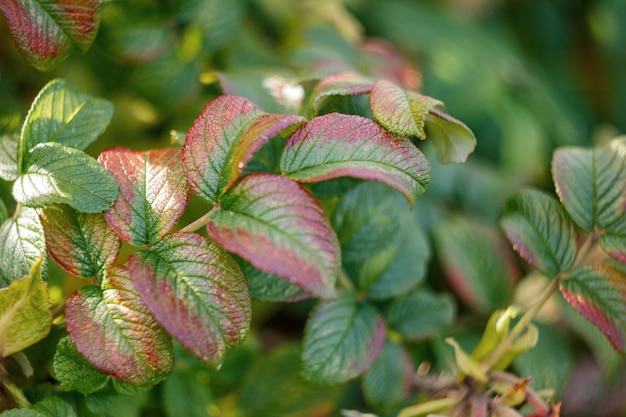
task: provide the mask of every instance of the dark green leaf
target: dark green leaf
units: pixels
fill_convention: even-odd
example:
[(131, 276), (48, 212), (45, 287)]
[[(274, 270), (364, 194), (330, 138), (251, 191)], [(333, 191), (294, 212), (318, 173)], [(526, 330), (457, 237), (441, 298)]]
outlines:
[(209, 385), (200, 381), (193, 369), (187, 371), (175, 370), (162, 385), (162, 402), (163, 408), (167, 417), (177, 417), (181, 416), (190, 417), (206, 417), (208, 409), (215, 401)]
[(83, 356), (77, 351), (75, 346), (71, 341), (69, 337), (65, 337), (59, 341), (53, 360), (53, 375), (60, 383), (62, 388), (66, 391), (77, 391), (83, 394), (88, 394), (103, 389), (109, 380), (109, 377), (97, 369)]
[(287, 280), (281, 279), (272, 274), (258, 270), (245, 260), (238, 258), (237, 261), (247, 281), (247, 284), (252, 298), (262, 301), (275, 302), (296, 302), (311, 297), (311, 295), (307, 293), (301, 288)]
[(60, 398), (56, 397), (47, 397), (42, 400), (34, 405), (33, 409), (40, 412), (48, 417), (76, 417), (76, 413), (70, 404)]
[(403, 296), (394, 299), (386, 314), (386, 321), (388, 325), (408, 339), (417, 340), (432, 336), (443, 331), (453, 320), (455, 313), (455, 306), (451, 298), (444, 294), (437, 294), (423, 289), (421, 290), (413, 291)]
[(3, 417), (49, 417), (49, 416), (38, 411), (31, 409), (21, 408), (19, 409), (14, 409), (6, 411), (0, 414)]

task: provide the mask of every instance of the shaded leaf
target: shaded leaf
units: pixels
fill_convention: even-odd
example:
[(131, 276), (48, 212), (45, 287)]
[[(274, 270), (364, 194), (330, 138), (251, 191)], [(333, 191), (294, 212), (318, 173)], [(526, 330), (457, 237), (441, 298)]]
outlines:
[(59, 341), (54, 356), (52, 365), (53, 375), (60, 383), (62, 388), (66, 391), (77, 391), (83, 394), (89, 394), (100, 390), (108, 383), (109, 377), (96, 368), (83, 356), (76, 350), (76, 346), (71, 341), (68, 335)]
[(331, 75), (321, 80), (315, 87), (312, 93), (312, 106), (315, 112), (318, 112), (328, 97), (338, 95), (344, 96), (347, 95), (357, 95), (368, 94), (371, 90), (375, 82), (372, 78), (353, 72), (342, 72), (340, 73)]
[(171, 417), (185, 416), (188, 417), (207, 417), (207, 410), (215, 401), (209, 385), (200, 381), (198, 377), (196, 370), (192, 368), (186, 371), (176, 370), (166, 379), (162, 385), (162, 406), (166, 416)]
[(4, 417), (49, 417), (48, 415), (44, 414), (39, 411), (32, 409), (22, 408), (17, 409), (13, 409), (5, 411), (1, 415)]
[(116, 378), (129, 383), (139, 385), (156, 383), (162, 379), (171, 371), (173, 364), (173, 356), (171, 340), (154, 319), (141, 299), (126, 268), (117, 267), (110, 270), (102, 281), (100, 288), (92, 285), (83, 287), (68, 299), (66, 309), (66, 316), (68, 331), (76, 349), (101, 371)]
[(312, 294), (325, 298), (332, 298), (335, 294), (334, 284), (339, 271), (340, 255), (337, 239), (319, 203), (305, 190), (298, 184), (284, 177), (270, 174), (254, 174), (242, 178), (223, 198), (220, 204), (220, 209), (213, 213), (207, 227), (210, 236), (226, 249), (244, 258), (257, 268), (263, 271), (268, 272), (299, 286)]
[(274, 275), (255, 268), (245, 260), (238, 258), (237, 261), (246, 279), (251, 298), (262, 301), (275, 302), (296, 302), (312, 296), (306, 292), (301, 288), (287, 280), (281, 279)]
[(282, 130), (296, 124), (304, 123), (305, 118), (298, 116), (266, 113), (245, 98), (237, 96), (226, 95), (209, 102), (195, 121), (188, 133), (183, 150), (184, 173), (192, 189), (210, 202), (216, 202), (225, 191), (234, 183), (257, 150)]
[(80, 213), (65, 205), (44, 207), (40, 212), (40, 219), (45, 235), (47, 251), (54, 260), (67, 271), (82, 278), (102, 278), (109, 266), (115, 261), (120, 249), (120, 241), (116, 234), (109, 228), (102, 214), (92, 214)]
[(189, 190), (182, 171), (181, 148), (169, 148), (147, 151), (134, 151), (123, 148), (115, 148), (104, 152), (99, 156), (99, 161), (112, 175), (120, 189), (120, 196), (109, 210), (104, 213), (104, 217), (111, 228), (125, 241), (134, 245), (155, 244), (173, 228), (186, 208), (189, 197)]
[(414, 291), (394, 299), (389, 308), (385, 316), (387, 325), (400, 333), (406, 338), (412, 340), (417, 340), (432, 336), (444, 330), (447, 326), (451, 324), (455, 314), (455, 306), (451, 298), (444, 294), (436, 294), (423, 289)]
[(358, 302), (353, 292), (341, 292), (336, 300), (328, 302), (322, 302), (313, 312), (307, 323), (303, 344), (302, 361), (302, 376), (307, 380), (322, 385), (331, 385), (345, 382), (365, 372), (379, 355), (384, 344), (385, 328), (384, 322), (374, 307), (366, 303)]
[(530, 188), (519, 191), (507, 201), (506, 210), (501, 222), (504, 232), (516, 251), (528, 262), (548, 277), (553, 278), (560, 272), (565, 271), (573, 264), (577, 252), (575, 230), (563, 208), (556, 199), (544, 192)]
[(132, 254), (128, 261), (133, 279), (138, 290), (149, 309), (163, 327), (201, 360), (213, 367), (218, 367), (223, 360), (227, 350), (240, 344), (248, 333), (250, 322), (250, 300), (244, 277), (235, 261), (219, 246), (194, 233), (175, 233), (158, 242), (151, 251), (145, 250)]
[(100, 0), (51, 1), (33, 0), (7, 0), (0, 3), (0, 9), (5, 15), (14, 40), (19, 50), (32, 65), (41, 71), (49, 71), (65, 59), (74, 51), (84, 52), (89, 48), (96, 37), (100, 19), (99, 8)]
[(0, 178), (6, 181), (14, 181), (19, 176), (18, 167), (18, 146), (20, 138), (19, 133), (9, 134), (2, 134), (0, 131)]
[(33, 409), (49, 417), (76, 417), (76, 413), (70, 404), (58, 397), (49, 396), (45, 398), (34, 405)]
[(425, 131), (428, 138), (433, 143), (439, 159), (444, 163), (460, 163), (465, 162), (470, 153), (472, 153), (476, 146), (476, 139), (473, 133), (465, 124), (451, 116), (433, 108), (425, 118)]
[(383, 182), (402, 193), (411, 206), (416, 197), (422, 194), (430, 182), (430, 165), (422, 153), (408, 140), (392, 136), (369, 118), (332, 113), (315, 118), (292, 134), (285, 147), (281, 163), (281, 169), (288, 177), (300, 182), (316, 182), (346, 176)]
[(1, 198), (0, 200), (0, 225), (4, 223), (8, 218), (8, 212), (5, 204), (3, 200)]
[(24, 173), (18, 178), (13, 187), (13, 195), (18, 202), (31, 207), (42, 207), (53, 204), (68, 204), (80, 212), (95, 213), (108, 209), (118, 196), (118, 188), (114, 180), (109, 173), (92, 158), (83, 152), (57, 143), (42, 143), (33, 148), (30, 152), (29, 164)]

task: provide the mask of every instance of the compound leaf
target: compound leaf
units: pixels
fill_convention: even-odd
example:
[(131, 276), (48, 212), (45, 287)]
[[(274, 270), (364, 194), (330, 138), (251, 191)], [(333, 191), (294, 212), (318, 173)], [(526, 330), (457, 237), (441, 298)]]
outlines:
[(186, 208), (189, 197), (189, 190), (183, 174), (180, 148), (169, 148), (147, 151), (134, 151), (123, 148), (115, 148), (104, 152), (99, 157), (100, 163), (111, 173), (120, 190), (120, 196), (109, 210), (104, 213), (104, 217), (111, 228), (126, 242), (136, 245), (154, 245), (173, 228)]
[(151, 384), (160, 381), (171, 371), (173, 364), (173, 355), (171, 339), (158, 324), (145, 306), (133, 284), (128, 269), (124, 267), (116, 267), (111, 269), (102, 281), (100, 288), (93, 285), (83, 287), (68, 299), (66, 309), (66, 318), (69, 335), (77, 350), (101, 371), (125, 382), (137, 385)]
[(221, 247), (197, 234), (180, 232), (166, 237), (155, 245), (151, 251), (144, 250), (131, 255), (129, 262), (132, 277), (141, 296), (152, 313), (163, 327), (201, 360), (214, 367), (218, 367), (223, 361), (226, 351), (242, 342), (249, 330), (251, 308), (250, 299), (244, 278), (237, 264)]
[(343, 96), (348, 95), (360, 95), (370, 93), (375, 82), (372, 78), (353, 72), (343, 72), (331, 75), (321, 80), (315, 87), (312, 94), (312, 105), (315, 112), (318, 112), (325, 102), (329, 97), (339, 95)]
[(103, 388), (109, 382), (109, 377), (97, 369), (83, 356), (77, 351), (76, 347), (71, 341), (68, 335), (59, 341), (53, 359), (53, 375), (60, 383), (62, 388), (66, 391), (77, 391), (83, 394), (87, 394), (95, 392)]
[(399, 332), (406, 338), (412, 340), (417, 340), (431, 336), (445, 329), (453, 320), (455, 311), (455, 307), (451, 299), (447, 296), (443, 294), (438, 295), (426, 290), (418, 290), (409, 293), (395, 299), (390, 306), (385, 316), (388, 326)]
[(325, 298), (333, 298), (335, 294), (334, 284), (338, 275), (340, 260), (340, 252), (336, 236), (318, 202), (298, 184), (284, 177), (270, 174), (252, 174), (244, 177), (225, 195), (220, 203), (220, 209), (213, 213), (207, 227), (210, 236), (228, 250), (244, 258), (257, 268), (263, 271), (268, 272), (299, 286), (312, 294)]

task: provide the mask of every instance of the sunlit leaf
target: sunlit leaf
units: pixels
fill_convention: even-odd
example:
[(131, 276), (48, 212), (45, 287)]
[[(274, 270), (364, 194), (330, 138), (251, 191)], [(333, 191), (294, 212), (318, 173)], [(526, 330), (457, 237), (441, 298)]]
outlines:
[(125, 241), (134, 245), (155, 244), (173, 228), (186, 208), (189, 195), (189, 190), (182, 171), (181, 152), (180, 148), (169, 148), (147, 151), (134, 151), (123, 148), (115, 148), (100, 154), (99, 162), (112, 174), (120, 189), (120, 196), (109, 210), (104, 213), (104, 217), (111, 228)]
[(194, 233), (174, 233), (155, 244), (151, 251), (144, 250), (131, 255), (129, 263), (132, 276), (138, 290), (149, 309), (163, 327), (201, 360), (214, 367), (218, 367), (222, 362), (227, 350), (240, 344), (248, 333), (250, 322), (250, 300), (244, 277), (235, 261), (219, 246)]
[(569, 278), (562, 280), (560, 290), (567, 301), (581, 314), (594, 324), (608, 339), (613, 347), (622, 353), (626, 353), (626, 275), (620, 271), (607, 265), (601, 264), (589, 266), (579, 267), (572, 271)]
[(226, 249), (240, 256), (262, 271), (268, 272), (299, 286), (312, 294), (325, 298), (332, 298), (335, 294), (334, 284), (339, 271), (340, 255), (337, 239), (319, 203), (305, 190), (298, 184), (284, 177), (270, 174), (252, 174), (241, 179), (222, 199), (219, 210), (213, 213), (208, 224), (208, 233)]
[(354, 72), (344, 72), (331, 75), (321, 80), (315, 87), (311, 95), (313, 97), (312, 106), (316, 113), (322, 107), (324, 102), (328, 97), (338, 95), (358, 95), (370, 93), (375, 81), (371, 78)]
[(96, 277), (101, 278), (106, 270), (115, 260), (118, 254), (120, 246), (120, 241), (116, 234), (109, 228), (102, 214), (92, 214), (80, 213), (65, 205), (49, 206), (42, 209), (40, 213), (40, 218), (44, 231), (47, 249), (52, 258), (67, 271), (79, 277), (88, 278)]
[(66, 391), (77, 391), (84, 394), (95, 392), (103, 388), (109, 382), (109, 377), (97, 369), (83, 356), (78, 352), (68, 335), (59, 341), (53, 359), (53, 375), (60, 383), (62, 388)]
[(306, 379), (321, 385), (330, 385), (345, 382), (365, 372), (379, 355), (384, 344), (385, 324), (375, 308), (369, 304), (357, 301), (354, 292), (341, 292), (336, 300), (322, 303), (316, 308), (309, 319), (305, 331), (302, 356), (302, 376)]
[(14, 181), (18, 176), (18, 146), (20, 138), (19, 133), (7, 134), (2, 134), (0, 131), (0, 178), (6, 181)]
[(303, 117), (292, 115), (268, 114), (243, 97), (226, 95), (221, 96), (207, 104), (188, 132), (183, 152), (184, 168), (185, 175), (192, 189), (210, 202), (215, 202), (230, 187), (243, 171), (246, 165), (259, 148), (282, 130), (305, 121)]
[(155, 383), (161, 380), (171, 371), (173, 364), (173, 356), (171, 340), (154, 319), (141, 299), (126, 268), (117, 267), (110, 270), (101, 283), (100, 288), (92, 285), (83, 287), (68, 299), (66, 309), (67, 326), (71, 339), (78, 351), (100, 370), (107, 374), (126, 382), (138, 385)]
[(56, 143), (41, 143), (33, 148), (30, 152), (29, 164), (14, 184), (13, 189), (13, 195), (18, 202), (31, 207), (42, 207), (53, 204), (68, 204), (80, 212), (93, 213), (100, 212), (109, 208), (118, 196), (118, 188), (114, 180), (108, 172), (91, 157), (79, 150)]
[(443, 294), (438, 295), (426, 290), (417, 290), (396, 298), (391, 304), (385, 316), (388, 326), (399, 332), (407, 339), (416, 340), (422, 339), (436, 334), (451, 324), (455, 313), (455, 306), (450, 297)]
[(100, 20), (99, 7), (101, 0), (77, 0), (70, 2), (58, 0), (54, 1), (34, 0), (7, 0), (0, 3), (0, 9), (5, 14), (11, 33), (18, 48), (28, 61), (39, 70), (47, 71), (52, 69), (65, 59), (74, 51), (84, 52), (90, 47), (96, 36)]
[(534, 189), (524, 189), (517, 193), (507, 201), (506, 211), (501, 223), (504, 232), (516, 251), (528, 262), (548, 277), (555, 277), (559, 272), (566, 271), (573, 263), (577, 253), (575, 232), (574, 227), (563, 208), (556, 199), (544, 192)]
[(315, 118), (292, 134), (285, 147), (281, 163), (281, 169), (288, 177), (300, 182), (316, 182), (346, 176), (383, 182), (402, 193), (411, 206), (416, 197), (422, 194), (430, 182), (430, 165), (422, 153), (407, 139), (394, 137), (370, 119), (336, 113), (332, 113)]
[(473, 133), (465, 124), (451, 116), (436, 109), (432, 109), (425, 118), (425, 131), (428, 139), (433, 143), (439, 159), (444, 163), (460, 163), (465, 162), (468, 156), (472, 153), (476, 146), (476, 139)]

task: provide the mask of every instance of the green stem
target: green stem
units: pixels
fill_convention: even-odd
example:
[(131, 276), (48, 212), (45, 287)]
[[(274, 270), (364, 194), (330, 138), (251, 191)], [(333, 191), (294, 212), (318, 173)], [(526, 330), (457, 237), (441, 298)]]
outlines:
[(212, 214), (220, 207), (216, 203), (208, 212), (201, 217), (191, 223), (183, 228), (178, 231), (180, 232), (193, 232), (207, 225)]
[(351, 291), (355, 291), (355, 288), (352, 282), (343, 269), (340, 269), (339, 273), (338, 278), (339, 283), (343, 289), (349, 290)]

